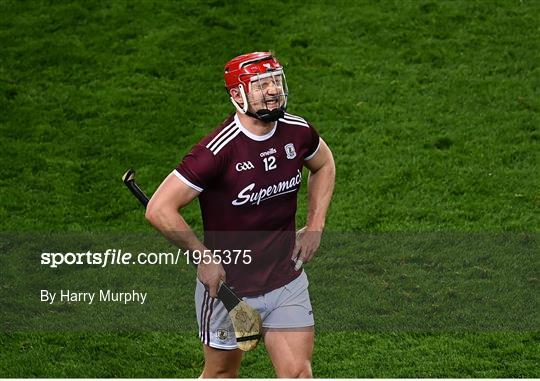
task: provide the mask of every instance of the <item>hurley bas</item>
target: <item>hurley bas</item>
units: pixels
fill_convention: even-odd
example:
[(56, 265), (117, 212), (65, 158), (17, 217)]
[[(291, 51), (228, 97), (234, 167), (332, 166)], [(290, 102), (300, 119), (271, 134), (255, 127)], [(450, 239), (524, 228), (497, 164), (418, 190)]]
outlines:
[(109, 290), (99, 290), (99, 292), (82, 292), (74, 291), (67, 289), (69, 290), (61, 290), (58, 292), (51, 292), (48, 290), (41, 290), (41, 302), (46, 302), (52, 305), (55, 301), (62, 302), (81, 302), (91, 304), (95, 301), (98, 302), (111, 302), (127, 304), (134, 303), (144, 304), (146, 300), (147, 294), (133, 290), (129, 292), (116, 292)]

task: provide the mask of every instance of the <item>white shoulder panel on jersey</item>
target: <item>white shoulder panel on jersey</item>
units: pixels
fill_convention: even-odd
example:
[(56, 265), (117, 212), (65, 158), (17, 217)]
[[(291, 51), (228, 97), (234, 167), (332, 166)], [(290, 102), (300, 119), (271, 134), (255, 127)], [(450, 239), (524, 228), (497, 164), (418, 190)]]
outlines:
[(228, 143), (233, 139), (240, 133), (240, 129), (233, 120), (228, 126), (226, 126), (205, 146), (215, 155)]
[(278, 119), (285, 123), (302, 126), (305, 127), (309, 128), (309, 126), (306, 120), (301, 117), (297, 116), (287, 113), (285, 113), (283, 118)]

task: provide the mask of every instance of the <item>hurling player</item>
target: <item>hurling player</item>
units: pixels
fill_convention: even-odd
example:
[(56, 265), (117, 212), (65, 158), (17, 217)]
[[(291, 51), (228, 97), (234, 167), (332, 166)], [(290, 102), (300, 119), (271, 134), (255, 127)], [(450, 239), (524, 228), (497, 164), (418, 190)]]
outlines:
[[(311, 359), (314, 342), (314, 321), (308, 290), (308, 279), (300, 264), (310, 261), (319, 245), (334, 185), (335, 167), (331, 152), (311, 123), (302, 117), (286, 112), (288, 93), (283, 67), (270, 52), (255, 52), (234, 58), (226, 64), (224, 73), (226, 89), (236, 110), (224, 122), (196, 144), (160, 186), (148, 204), (146, 218), (170, 240), (180, 247), (201, 252), (212, 249), (215, 260), (198, 265), (195, 296), (200, 338), (203, 344), (205, 363), (202, 377), (237, 377), (243, 353), (237, 347), (233, 328), (225, 307), (216, 297), (220, 281), (225, 281), (234, 288), (235, 292), (259, 312), (263, 321), (263, 339), (278, 377), (311, 377)], [(178, 211), (198, 196), (205, 234), (204, 243), (197, 238)], [(298, 192), (303, 181), (302, 172), (304, 166), (310, 171), (307, 181), (309, 207), (306, 226), (295, 232), (295, 219)], [(243, 250), (241, 256), (229, 254), (234, 250)]]

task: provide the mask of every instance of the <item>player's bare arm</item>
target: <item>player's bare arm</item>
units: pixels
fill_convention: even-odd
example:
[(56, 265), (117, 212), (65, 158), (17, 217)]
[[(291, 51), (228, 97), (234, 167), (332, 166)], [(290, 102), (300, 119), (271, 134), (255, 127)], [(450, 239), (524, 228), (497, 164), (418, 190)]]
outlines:
[(299, 259), (305, 263), (312, 259), (313, 256), (320, 245), (321, 237), (325, 224), (326, 215), (332, 196), (335, 180), (335, 166), (332, 153), (327, 145), (321, 138), (319, 151), (309, 160), (305, 161), (304, 165), (308, 168), (310, 172), (308, 182), (308, 212), (306, 225), (297, 232), (296, 244), (293, 253), (293, 259)]
[[(180, 210), (198, 196), (199, 192), (191, 188), (178, 179), (174, 174), (170, 174), (162, 183), (149, 201), (146, 212), (146, 217), (151, 224), (156, 228), (170, 241), (179, 247), (192, 251), (198, 250), (200, 253), (207, 249), (204, 245), (197, 237), (181, 215)], [(216, 297), (220, 282), (225, 280), (225, 272), (222, 265), (216, 261), (212, 261), (208, 264), (201, 262), (198, 266), (197, 271), (197, 275), (200, 281), (207, 287), (211, 297)]]

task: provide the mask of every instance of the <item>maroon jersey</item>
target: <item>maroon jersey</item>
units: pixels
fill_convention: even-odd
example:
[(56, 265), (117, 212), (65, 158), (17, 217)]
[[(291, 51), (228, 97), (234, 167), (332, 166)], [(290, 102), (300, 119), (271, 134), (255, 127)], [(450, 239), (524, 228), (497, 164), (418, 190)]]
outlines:
[(228, 283), (242, 296), (259, 295), (287, 284), (299, 275), (301, 271), (295, 271), (291, 257), (295, 239), (295, 215), (297, 207), (297, 196), (302, 180), (302, 169), (304, 161), (312, 158), (319, 148), (320, 140), (318, 133), (305, 119), (287, 113), (276, 124), (273, 129), (263, 136), (254, 135), (242, 126), (236, 115), (230, 117), (220, 126), (200, 141), (183, 159), (174, 172), (179, 179), (200, 192), (199, 198), (205, 234), (205, 245), (212, 250), (249, 250), (250, 262), (247, 257), (236, 258), (236, 253), (232, 252), (232, 262), (224, 265)]

